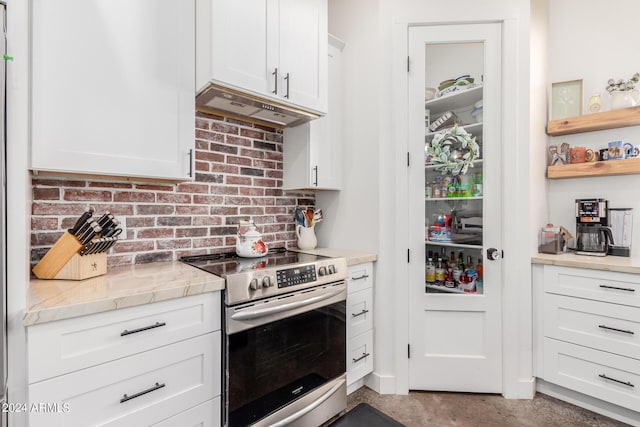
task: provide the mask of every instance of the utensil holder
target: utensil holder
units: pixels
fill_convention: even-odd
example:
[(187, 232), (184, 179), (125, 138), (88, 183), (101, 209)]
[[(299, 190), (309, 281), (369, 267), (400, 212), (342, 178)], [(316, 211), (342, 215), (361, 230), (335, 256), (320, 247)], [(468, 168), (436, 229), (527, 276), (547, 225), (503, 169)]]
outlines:
[(303, 227), (297, 223), (296, 228), (297, 244), (298, 248), (304, 250), (308, 250), (316, 248), (317, 244), (317, 240), (314, 229), (315, 224), (310, 227)]
[(83, 245), (74, 236), (67, 232), (65, 232), (32, 270), (35, 276), (40, 279), (53, 279), (80, 280), (105, 274), (107, 268), (106, 253), (102, 253), (90, 255), (80, 256), (78, 252), (82, 249)]

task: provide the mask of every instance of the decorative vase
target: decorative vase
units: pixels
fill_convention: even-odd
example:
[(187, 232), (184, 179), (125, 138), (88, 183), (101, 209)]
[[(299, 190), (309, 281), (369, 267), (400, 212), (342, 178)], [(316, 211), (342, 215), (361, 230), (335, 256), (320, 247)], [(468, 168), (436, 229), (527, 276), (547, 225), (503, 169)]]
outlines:
[(315, 225), (314, 223), (311, 227), (304, 227), (299, 224), (296, 224), (296, 228), (297, 244), (298, 248), (304, 250), (314, 249), (317, 245), (317, 240), (314, 229)]
[(618, 109), (632, 107), (638, 105), (640, 102), (640, 93), (638, 89), (634, 89), (630, 91), (614, 91), (610, 92), (611, 98), (611, 109)]

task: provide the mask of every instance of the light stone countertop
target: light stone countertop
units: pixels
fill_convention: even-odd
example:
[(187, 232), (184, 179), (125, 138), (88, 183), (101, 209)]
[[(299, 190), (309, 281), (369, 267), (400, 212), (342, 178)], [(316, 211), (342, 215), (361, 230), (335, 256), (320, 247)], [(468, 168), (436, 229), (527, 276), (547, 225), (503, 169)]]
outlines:
[(377, 255), (374, 253), (352, 250), (328, 248), (316, 248), (311, 250), (291, 249), (291, 250), (320, 256), (335, 257), (342, 257), (346, 258), (347, 264), (349, 266), (375, 261), (377, 260)]
[(603, 257), (579, 255), (572, 253), (564, 253), (555, 255), (551, 254), (537, 254), (531, 257), (532, 264), (554, 265), (598, 270), (611, 271), (627, 273), (640, 274), (640, 257), (630, 257), (608, 256)]
[(159, 262), (110, 268), (107, 274), (81, 281), (65, 280), (30, 280), (27, 292), (26, 310), (23, 319), (23, 324), (27, 326), (31, 325), (129, 307), (192, 295), (223, 290), (225, 286), (225, 280), (219, 277), (180, 262)]

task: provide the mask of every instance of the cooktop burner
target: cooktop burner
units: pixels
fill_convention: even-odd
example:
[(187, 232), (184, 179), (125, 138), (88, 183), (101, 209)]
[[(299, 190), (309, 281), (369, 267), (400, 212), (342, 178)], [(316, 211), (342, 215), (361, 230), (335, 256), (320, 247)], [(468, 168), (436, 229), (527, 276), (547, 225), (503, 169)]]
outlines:
[(280, 267), (313, 262), (327, 257), (290, 251), (285, 248), (275, 248), (269, 250), (269, 253), (265, 256), (257, 258), (244, 258), (240, 257), (234, 252), (207, 254), (181, 257), (180, 261), (224, 278), (236, 274), (249, 271), (275, 267)]

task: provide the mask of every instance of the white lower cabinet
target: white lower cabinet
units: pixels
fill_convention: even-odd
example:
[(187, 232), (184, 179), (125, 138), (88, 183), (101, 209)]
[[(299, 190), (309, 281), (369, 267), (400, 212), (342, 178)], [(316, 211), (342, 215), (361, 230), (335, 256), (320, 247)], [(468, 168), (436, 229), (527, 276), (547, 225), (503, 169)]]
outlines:
[(29, 407), (44, 408), (40, 411), (29, 411), (29, 427), (46, 426), (110, 426), (191, 425), (220, 426), (221, 366), (220, 293), (210, 293), (33, 326), (28, 329), (29, 375)]
[(154, 427), (204, 427), (218, 425), (221, 415), (221, 397), (217, 397), (188, 410), (171, 417), (156, 424), (151, 425)]
[(637, 298), (640, 293), (640, 281), (636, 275), (624, 273), (554, 266), (544, 266), (541, 274), (534, 269), (534, 286), (537, 292), (536, 307), (538, 331), (536, 336), (537, 350), (537, 376), (548, 382), (618, 406), (640, 412), (640, 309)]
[(373, 348), (373, 286), (374, 282), (373, 269), (373, 263), (366, 263), (348, 267), (348, 273), (347, 320), (347, 381), (348, 391), (352, 392), (362, 384), (358, 384), (365, 376), (373, 371), (373, 359), (374, 355)]

